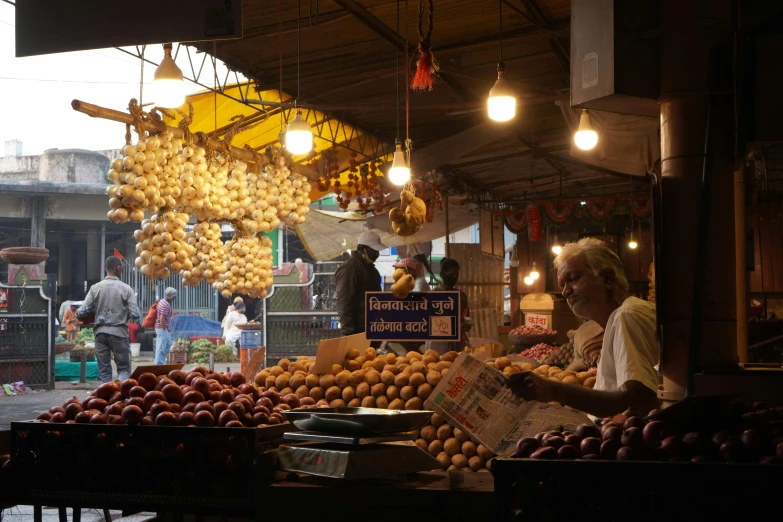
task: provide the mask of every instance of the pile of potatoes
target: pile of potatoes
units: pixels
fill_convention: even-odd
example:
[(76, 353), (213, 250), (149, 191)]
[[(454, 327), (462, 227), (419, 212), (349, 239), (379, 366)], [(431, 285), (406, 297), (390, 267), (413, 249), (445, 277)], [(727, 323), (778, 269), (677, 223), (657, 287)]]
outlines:
[(292, 393), (298, 396), (302, 406), (327, 404), (331, 407), (362, 407), (401, 410), (422, 410), (424, 402), (447, 372), (459, 353), (450, 352), (441, 356), (432, 350), (425, 353), (410, 352), (403, 357), (392, 354), (377, 355), (374, 348), (367, 348), (362, 355), (356, 348), (349, 352), (343, 365), (333, 365), (329, 372), (319, 375), (309, 374), (315, 359), (300, 356), (295, 362), (283, 358), (277, 365), (259, 372), (254, 379), (257, 386), (278, 392), (282, 396)]
[(491, 465), (491, 459), (495, 456), (493, 452), (484, 446), (473, 442), (467, 434), (459, 428), (450, 426), (443, 417), (435, 413), (428, 424), (421, 428), (416, 443), (420, 448), (426, 451), (432, 456), (436, 458), (444, 470), (457, 470), (471, 472), (489, 472)]
[(594, 373), (589, 371), (577, 372), (569, 370), (564, 370), (556, 366), (552, 366), (544, 364), (532, 371), (542, 377), (558, 382), (590, 388), (594, 387), (596, 380)]

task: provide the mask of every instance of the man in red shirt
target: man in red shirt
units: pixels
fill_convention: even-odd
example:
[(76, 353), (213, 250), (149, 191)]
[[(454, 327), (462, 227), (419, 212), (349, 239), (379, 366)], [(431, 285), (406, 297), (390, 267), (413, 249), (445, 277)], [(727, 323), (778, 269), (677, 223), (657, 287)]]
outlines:
[(171, 319), (173, 315), (173, 308), (172, 303), (177, 294), (177, 290), (169, 286), (165, 291), (165, 298), (159, 301), (157, 307), (157, 314), (155, 326), (157, 344), (155, 354), (155, 364), (158, 365), (166, 364), (167, 357), (172, 345), (171, 333)]

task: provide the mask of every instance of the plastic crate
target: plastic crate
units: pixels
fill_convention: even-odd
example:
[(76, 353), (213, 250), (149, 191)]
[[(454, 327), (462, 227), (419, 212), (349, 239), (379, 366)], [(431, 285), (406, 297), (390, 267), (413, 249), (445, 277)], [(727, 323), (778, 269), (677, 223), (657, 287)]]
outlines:
[(542, 460), (497, 458), (492, 461), (499, 520), (552, 521), (570, 520), (611, 522), (632, 520), (639, 521), (749, 520), (761, 519), (783, 486), (783, 467), (772, 465), (717, 463), (563, 460)]
[(284, 433), (294, 428), (289, 424), (259, 428), (212, 428), (42, 423), (30, 421), (11, 423), (11, 461), (14, 477), (13, 486), (20, 498), (45, 500), (78, 495), (96, 498), (109, 495), (116, 501), (137, 502), (165, 505), (173, 502), (206, 507), (237, 509), (252, 508), (254, 491), (260, 486), (260, 477), (272, 471), (271, 461), (262, 453), (279, 447)]
[(257, 348), (261, 346), (262, 340), (262, 335), (261, 331), (255, 330), (245, 330), (241, 332), (240, 343), (240, 347), (245, 348)]
[(169, 352), (168, 357), (168, 364), (187, 364), (188, 360), (188, 352), (184, 351), (179, 351), (175, 352)]

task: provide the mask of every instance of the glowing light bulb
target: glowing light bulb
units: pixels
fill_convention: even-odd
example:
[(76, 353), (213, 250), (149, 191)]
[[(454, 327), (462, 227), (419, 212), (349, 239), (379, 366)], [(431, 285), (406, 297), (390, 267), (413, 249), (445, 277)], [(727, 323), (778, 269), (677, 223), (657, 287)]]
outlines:
[(559, 255), (561, 253), (562, 249), (562, 247), (558, 244), (554, 244), (552, 247), (552, 251), (555, 255)]
[(515, 94), (512, 88), (505, 78), (505, 67), (502, 62), (498, 64), (498, 78), (493, 86), (490, 90), (488, 100), (488, 114), (490, 118), (495, 121), (502, 122), (508, 121), (515, 117), (516, 109), (516, 101)]
[(524, 278), (524, 283), (529, 286), (533, 284), (534, 280), (529, 276), (528, 276)]
[(529, 275), (534, 281), (538, 279), (539, 279), (540, 275), (536, 268), (536, 265), (534, 261), (533, 264), (532, 269)]
[(288, 125), (285, 137), (286, 143), (286, 149), (293, 154), (307, 154), (312, 148), (313, 136), (311, 126), (304, 118), (300, 108), (297, 108), (295, 117)]
[(596, 146), (598, 139), (598, 133), (592, 128), (590, 116), (587, 110), (584, 109), (580, 117), (580, 121), (578, 129), (574, 136), (574, 141), (577, 147), (583, 150), (591, 150)]
[(179, 107), (185, 103), (185, 86), (182, 72), (176, 64), (171, 56), (172, 44), (168, 43), (164, 45), (164, 57), (157, 69), (155, 70), (152, 88), (154, 101), (156, 106), (171, 108), (175, 108)]
[(394, 153), (392, 166), (389, 170), (389, 180), (394, 184), (400, 186), (409, 182), (411, 178), (411, 172), (407, 165), (401, 142), (396, 142), (396, 149)]

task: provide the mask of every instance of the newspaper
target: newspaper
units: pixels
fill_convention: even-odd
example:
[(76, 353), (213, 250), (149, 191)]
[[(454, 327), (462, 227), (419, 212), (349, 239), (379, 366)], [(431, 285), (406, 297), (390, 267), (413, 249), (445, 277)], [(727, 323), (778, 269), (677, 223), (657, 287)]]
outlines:
[(516, 443), (521, 437), (533, 436), (537, 433), (550, 430), (574, 430), (579, 424), (591, 422), (585, 413), (570, 408), (554, 406), (536, 401), (526, 401), (512, 393), (507, 376), (464, 352), (452, 364), (449, 371), (425, 402), (425, 408), (435, 411), (450, 423), (466, 432), (475, 440), (501, 456), (509, 456), (514, 453)]

